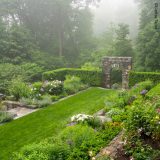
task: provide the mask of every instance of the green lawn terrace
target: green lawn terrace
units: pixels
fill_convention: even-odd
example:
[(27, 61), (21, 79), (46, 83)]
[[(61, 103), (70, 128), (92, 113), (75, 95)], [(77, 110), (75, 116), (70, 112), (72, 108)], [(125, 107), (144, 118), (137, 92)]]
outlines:
[(107, 96), (112, 95), (114, 95), (118, 92), (115, 90), (107, 90), (99, 88), (91, 88), (89, 89), (81, 92), (74, 96), (59, 102), (48, 107), (21, 118), (13, 121), (0, 127), (0, 159), (7, 160), (9, 159), (12, 153), (17, 151), (22, 147), (25, 145), (36, 142), (40, 142), (46, 138), (51, 137), (58, 134), (67, 124), (71, 116), (81, 113), (89, 114), (93, 114), (103, 108), (104, 108), (104, 101)]

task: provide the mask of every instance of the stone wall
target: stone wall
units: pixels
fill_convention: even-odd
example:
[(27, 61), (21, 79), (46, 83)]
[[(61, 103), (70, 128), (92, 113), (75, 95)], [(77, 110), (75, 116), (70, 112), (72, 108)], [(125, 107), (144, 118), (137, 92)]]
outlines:
[(122, 69), (122, 88), (127, 89), (129, 85), (129, 72), (132, 68), (132, 57), (107, 57), (103, 59), (103, 69), (104, 83), (103, 83), (105, 88), (111, 88), (111, 69), (116, 68), (120, 69), (121, 71)]

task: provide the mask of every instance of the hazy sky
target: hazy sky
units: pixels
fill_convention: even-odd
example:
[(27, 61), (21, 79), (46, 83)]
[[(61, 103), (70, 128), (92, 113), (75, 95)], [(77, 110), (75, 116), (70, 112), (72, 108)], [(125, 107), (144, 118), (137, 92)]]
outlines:
[(111, 22), (116, 23), (120, 23), (122, 22), (130, 25), (131, 33), (132, 37), (136, 36), (135, 35), (135, 31), (137, 34), (138, 26), (138, 18), (139, 20), (138, 6), (135, 2), (134, 4), (134, 0), (101, 0), (101, 1), (98, 8), (94, 8), (93, 11), (93, 12), (95, 16), (94, 23), (95, 23), (94, 27), (95, 33), (101, 33), (106, 30), (107, 27)]

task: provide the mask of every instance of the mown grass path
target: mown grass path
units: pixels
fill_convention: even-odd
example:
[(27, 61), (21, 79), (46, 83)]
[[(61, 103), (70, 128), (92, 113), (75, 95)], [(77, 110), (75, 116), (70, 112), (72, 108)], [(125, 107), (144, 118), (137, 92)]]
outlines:
[(9, 160), (12, 153), (19, 150), (22, 147), (27, 144), (29, 144), (35, 142), (39, 142), (39, 141), (57, 134), (65, 127), (69, 118), (75, 114), (81, 113), (92, 114), (101, 109), (104, 107), (104, 102), (105, 98), (107, 95), (116, 94), (116, 91), (110, 90), (106, 90), (98, 88), (91, 88), (74, 96), (59, 102), (48, 107), (44, 109), (42, 109), (29, 115), (16, 120), (9, 123), (0, 127), (0, 160)]

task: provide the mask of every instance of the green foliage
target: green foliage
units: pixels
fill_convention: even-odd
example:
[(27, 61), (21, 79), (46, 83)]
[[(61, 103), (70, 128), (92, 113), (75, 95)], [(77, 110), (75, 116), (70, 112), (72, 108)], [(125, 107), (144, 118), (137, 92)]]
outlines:
[(12, 95), (14, 96), (16, 100), (18, 100), (23, 97), (26, 98), (30, 97), (31, 93), (31, 89), (30, 88), (27, 84), (22, 81), (22, 79), (18, 78), (17, 79), (13, 79), (9, 88), (9, 92), (11, 96)]
[(21, 77), (23, 77), (23, 79), (27, 82), (34, 82), (38, 81), (42, 79), (42, 74), (44, 71), (43, 67), (41, 67), (38, 65), (34, 63), (23, 63), (23, 64), (19, 66), (21, 70)]
[(49, 82), (47, 81), (44, 82), (41, 89), (44, 89), (44, 93), (45, 92), (51, 95), (59, 95), (63, 93), (63, 82), (56, 80), (52, 81)]
[(129, 79), (129, 86), (131, 87), (135, 85), (135, 84), (143, 81), (150, 80), (155, 83), (156, 83), (160, 82), (160, 73), (158, 72), (130, 72)]
[[(155, 29), (155, 25), (154, 20), (153, 22), (146, 25), (140, 32), (138, 37), (137, 48), (138, 53), (137, 54), (137, 60), (136, 58), (137, 64), (137, 68), (141, 71), (159, 71), (160, 66), (159, 62), (160, 54), (160, 47), (159, 43), (160, 35), (158, 29)], [(159, 29), (159, 26), (158, 27)]]
[(84, 88), (84, 84), (82, 83), (80, 78), (75, 76), (67, 75), (65, 80), (64, 83), (64, 89), (67, 93), (71, 94), (75, 93)]
[(13, 79), (19, 76), (22, 77), (23, 80), (27, 82), (31, 82), (41, 80), (41, 74), (43, 71), (43, 69), (37, 65), (32, 63), (27, 63), (20, 65), (15, 65), (7, 63), (5, 63), (0, 64), (0, 92), (2, 93), (6, 93), (8, 92), (8, 88), (12, 80)]
[(144, 145), (141, 141), (137, 139), (133, 139), (133, 143), (130, 143), (125, 146), (126, 153), (128, 156), (132, 156), (134, 159), (139, 160), (148, 160), (153, 159), (151, 160), (156, 160), (158, 159), (160, 155), (160, 151), (158, 150), (154, 150), (151, 146), (147, 145)]
[[(94, 45), (92, 41), (92, 15), (89, 8), (87, 7), (91, 2), (86, 0), (82, 2), (70, 0), (62, 0), (60, 1), (56, 0), (52, 1), (48, 0), (44, 1), (30, 1), (26, 0), (22, 1), (17, 4), (17, 1), (12, 1), (4, 0), (0, 2), (0, 10), (2, 22), (0, 20), (0, 27), (2, 23), (2, 27), (0, 29), (0, 35), (2, 35), (0, 50), (0, 55), (3, 55), (3, 61), (10, 63), (18, 64), (24, 61), (27, 62), (31, 61), (35, 63), (48, 69), (55, 69), (61, 67), (65, 67), (64, 62), (69, 63), (69, 66), (77, 66), (78, 61), (80, 53), (89, 50), (93, 50)], [(64, 61), (59, 60), (64, 56)], [(5, 17), (10, 17), (10, 21), (8, 18)]]
[(134, 57), (134, 54), (131, 41), (128, 37), (129, 33), (129, 26), (125, 24), (119, 24), (115, 32), (116, 32), (116, 38), (114, 44), (114, 46), (115, 50), (113, 54), (116, 56), (127, 56)]
[(160, 96), (160, 84), (159, 84), (153, 88), (147, 93), (147, 97), (152, 98), (156, 98)]
[(130, 105), (138, 98), (146, 95), (146, 92), (145, 95), (143, 95), (140, 93), (144, 91), (148, 92), (153, 86), (153, 83), (150, 81), (143, 81), (145, 82), (141, 82), (137, 84), (128, 91), (124, 90), (120, 91), (117, 95), (113, 97), (114, 96), (108, 96), (106, 99), (106, 103), (107, 101), (106, 105), (107, 109), (109, 109), (110, 111), (111, 107), (113, 107), (124, 108), (125, 106)]
[(151, 90), (151, 89), (154, 85), (152, 81), (148, 80), (140, 82), (136, 84), (134, 85), (136, 86), (133, 86), (130, 92), (132, 94), (133, 94), (137, 95), (141, 93), (141, 91), (146, 90), (148, 91)]
[[(147, 103), (143, 101), (138, 101), (140, 102), (135, 104), (137, 105), (131, 107), (128, 112), (128, 117), (126, 121), (125, 122), (126, 135), (125, 135), (127, 143), (125, 147), (126, 148), (126, 152), (129, 156), (133, 156), (134, 158), (138, 160), (149, 159), (156, 159), (160, 156), (160, 152), (153, 147), (152, 143), (156, 143), (159, 141), (160, 137), (160, 126), (159, 128), (160, 117), (158, 113), (152, 105), (151, 103)], [(150, 143), (145, 143), (148, 141)]]
[(2, 113), (0, 110), (0, 123), (8, 122), (12, 120), (13, 120), (13, 115), (10, 113), (3, 111)]
[(56, 96), (59, 95), (63, 94), (64, 86), (63, 88), (63, 83), (61, 81), (55, 80), (54, 81), (50, 81), (38, 82), (34, 83), (31, 85), (32, 95), (34, 97), (40, 99), (42, 95), (43, 95), (47, 94)]
[[(77, 125), (73, 127), (68, 127), (62, 132), (60, 136), (62, 140), (66, 143), (70, 143), (69, 144), (72, 149), (75, 148), (81, 148), (84, 144), (85, 143), (90, 143), (88, 142), (93, 141), (92, 144), (96, 139), (96, 135), (94, 129), (90, 127), (81, 125)], [(92, 145), (91, 146), (87, 146), (89, 147), (85, 149), (88, 151), (91, 149)]]
[(70, 152), (69, 148), (66, 144), (56, 143), (58, 144), (49, 143), (46, 141), (43, 142), (38, 144), (34, 144), (23, 147), (19, 153), (15, 153), (12, 158), (14, 160), (20, 160), (24, 159), (27, 160), (58, 160), (67, 159)]
[(125, 120), (126, 120), (127, 115), (126, 114), (125, 110), (124, 109), (115, 108), (111, 109), (108, 113), (107, 111), (107, 116), (111, 117), (114, 123), (115, 122), (121, 122)]
[[(25, 145), (27, 145), (36, 142), (40, 142), (40, 141), (49, 137), (56, 136), (63, 130), (66, 125), (69, 118), (73, 115), (80, 113), (93, 114), (99, 110), (104, 107), (104, 98), (109, 95), (113, 95), (117, 93), (116, 91), (110, 90), (105, 90), (98, 88), (92, 88), (85, 91), (83, 92), (64, 100), (54, 104), (51, 106), (28, 115), (21, 118), (6, 125), (4, 125), (0, 126), (1, 133), (0, 134), (0, 146), (1, 150), (0, 159), (6, 160), (11, 157), (11, 153), (18, 151), (19, 149)], [(28, 127), (24, 126), (25, 123)]]
[(100, 71), (94, 70), (78, 69), (69, 68), (65, 68), (63, 69), (59, 69), (43, 73), (43, 80), (59, 80), (63, 81), (65, 80), (65, 76), (68, 75), (75, 76), (79, 77), (84, 84), (87, 84), (91, 86), (101, 86), (102, 84), (102, 72)]

